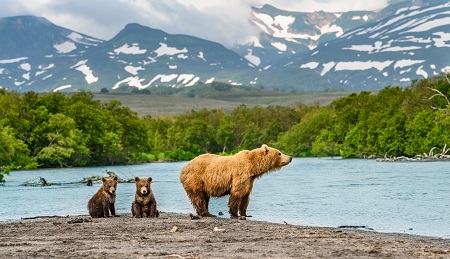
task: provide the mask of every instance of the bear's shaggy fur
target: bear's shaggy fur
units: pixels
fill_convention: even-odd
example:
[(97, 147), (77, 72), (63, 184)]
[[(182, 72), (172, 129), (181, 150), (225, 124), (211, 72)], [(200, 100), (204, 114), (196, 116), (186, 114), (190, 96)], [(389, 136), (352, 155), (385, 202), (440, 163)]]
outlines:
[(229, 194), (230, 196), (228, 205), (231, 218), (238, 218), (238, 210), (240, 215), (240, 219), (245, 219), (245, 217), (249, 217), (246, 213), (247, 207), (249, 203), (249, 197), (253, 186), (254, 180), (271, 171), (277, 170), (288, 164), (292, 161), (292, 157), (282, 154), (279, 150), (269, 147), (265, 144), (258, 148), (251, 150), (244, 150), (232, 156), (221, 156), (213, 154), (204, 154), (195, 158), (183, 167), (180, 176), (180, 180), (187, 194), (196, 210), (198, 216), (205, 217), (214, 216), (209, 213), (208, 206), (210, 197), (219, 197)]
[(135, 178), (136, 186), (136, 190), (135, 199), (132, 205), (132, 215), (137, 218), (148, 217), (158, 217), (159, 214), (157, 210), (156, 201), (150, 185), (152, 182), (152, 177), (144, 178), (140, 179), (137, 175)]
[(111, 211), (111, 216), (116, 216), (115, 211), (115, 203), (117, 183), (118, 178), (115, 176), (112, 178), (102, 178), (103, 185), (93, 196), (88, 203), (88, 208), (90, 216), (94, 218), (109, 217)]

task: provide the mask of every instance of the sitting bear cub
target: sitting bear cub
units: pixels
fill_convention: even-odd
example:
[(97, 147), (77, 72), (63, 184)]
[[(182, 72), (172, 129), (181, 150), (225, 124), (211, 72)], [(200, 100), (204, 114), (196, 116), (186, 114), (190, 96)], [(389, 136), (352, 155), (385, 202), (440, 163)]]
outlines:
[(150, 185), (152, 182), (152, 177), (144, 178), (140, 179), (137, 175), (135, 178), (136, 185), (137, 191), (136, 189), (135, 199), (132, 205), (132, 215), (137, 218), (146, 217), (158, 217), (159, 213), (156, 206), (156, 200), (151, 189)]
[(111, 211), (111, 216), (115, 216), (115, 204), (117, 181), (117, 175), (112, 178), (102, 178), (103, 185), (93, 196), (88, 203), (88, 208), (90, 216), (94, 218), (109, 217)]

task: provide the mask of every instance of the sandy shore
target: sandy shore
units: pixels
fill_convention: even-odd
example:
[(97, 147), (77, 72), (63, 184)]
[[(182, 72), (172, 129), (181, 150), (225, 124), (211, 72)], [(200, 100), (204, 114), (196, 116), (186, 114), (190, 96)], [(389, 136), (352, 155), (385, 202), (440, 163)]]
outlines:
[(159, 218), (136, 219), (127, 214), (119, 217), (95, 219), (85, 215), (80, 216), (39, 218), (0, 223), (0, 258), (231, 258), (261, 258), (265, 257), (278, 258), (437, 258), (450, 258), (450, 239), (443, 239), (400, 234), (388, 234), (361, 230), (299, 226), (284, 224), (275, 224), (264, 222), (208, 218), (193, 220), (187, 215), (162, 212)]

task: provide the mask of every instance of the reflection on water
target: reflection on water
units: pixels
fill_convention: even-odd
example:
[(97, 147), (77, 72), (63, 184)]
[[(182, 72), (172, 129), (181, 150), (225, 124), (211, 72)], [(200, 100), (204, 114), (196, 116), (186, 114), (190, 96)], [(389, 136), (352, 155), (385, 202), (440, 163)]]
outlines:
[[(450, 238), (450, 191), (449, 162), (381, 163), (371, 160), (350, 160), (326, 158), (295, 158), (290, 165), (256, 180), (247, 213), (254, 216), (250, 220), (263, 220), (277, 223), (286, 222), (292, 224), (335, 227), (343, 225), (362, 226), (384, 232), (393, 232), (436, 236)], [(86, 177), (97, 175), (107, 176), (105, 170), (115, 171), (120, 177), (127, 179), (136, 176), (153, 178), (152, 188), (157, 201), (159, 210), (170, 212), (195, 213), (179, 181), (179, 173), (185, 162), (175, 163), (154, 163), (141, 165), (60, 169), (47, 169), (27, 171), (15, 171), (5, 177), (7, 183), (0, 187), (0, 220), (18, 219), (26, 217), (58, 215), (87, 215), (87, 201), (100, 188), (101, 182), (90, 186), (83, 184), (62, 184), (79, 181)], [(131, 204), (134, 198), (135, 187), (134, 183), (118, 183), (116, 209), (118, 213), (131, 213)], [(227, 205), (228, 197), (210, 199), (210, 213), (217, 214), (222, 211), (225, 217), (229, 217)], [(44, 187), (21, 186), (23, 182), (33, 180), (40, 176), (44, 178), (50, 183), (60, 184)]]

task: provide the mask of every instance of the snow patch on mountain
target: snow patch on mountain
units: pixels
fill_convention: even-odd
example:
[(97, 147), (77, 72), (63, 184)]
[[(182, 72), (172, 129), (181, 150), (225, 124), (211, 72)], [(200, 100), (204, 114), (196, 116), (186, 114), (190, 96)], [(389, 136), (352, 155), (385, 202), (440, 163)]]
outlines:
[(215, 78), (216, 77), (211, 77), (213, 78), (209, 78), (209, 79), (205, 81), (205, 84), (209, 84), (213, 82), (214, 82)]
[(303, 64), (299, 67), (302, 68), (316, 69), (317, 67), (320, 63), (316, 62), (309, 62), (304, 64)]
[[(158, 87), (158, 82), (162, 83), (167, 84), (167, 83), (172, 84), (172, 87), (186, 86), (186, 87), (195, 85), (201, 78), (193, 74), (158, 74), (153, 77), (146, 85), (142, 83), (146, 80), (137, 76), (132, 77), (128, 77), (118, 82), (114, 85), (112, 89), (118, 89), (121, 85), (126, 85), (140, 89), (144, 89), (151, 86)], [(215, 79), (213, 78), (208, 79), (212, 82)]]
[(346, 50), (350, 50), (357, 51), (366, 52), (369, 54), (380, 52), (393, 52), (404, 51), (417, 50), (423, 48), (420, 46), (391, 46), (391, 44), (396, 42), (392, 40), (385, 44), (384, 45), (382, 41), (377, 41), (372, 45), (352, 45), (349, 47), (345, 47), (342, 49)]
[(417, 60), (406, 59), (402, 60), (398, 60), (394, 65), (394, 70), (396, 70), (398, 68), (402, 68), (411, 66), (416, 64), (420, 64), (426, 61), (424, 60)]
[(82, 60), (84, 61), (80, 61), (75, 65), (69, 68), (71, 68), (71, 69), (75, 68), (75, 70), (77, 70), (81, 72), (85, 75), (85, 79), (88, 84), (91, 84), (97, 82), (99, 78), (94, 76), (92, 71), (89, 66), (86, 65), (86, 64), (88, 60)]
[(130, 54), (134, 55), (143, 54), (147, 52), (147, 50), (145, 49), (140, 49), (139, 44), (135, 43), (130, 46), (128, 44), (124, 44), (124, 45), (118, 48), (114, 49), (114, 53), (118, 54), (117, 55), (121, 53), (126, 54)]
[(198, 55), (198, 57), (206, 62), (206, 59), (204, 57), (204, 53), (203, 52), (199, 52)]
[(336, 34), (336, 37), (339, 37), (344, 33), (343, 28), (334, 24), (326, 24), (320, 28), (321, 34), (334, 33)]
[(13, 59), (8, 59), (0, 60), (0, 64), (6, 64), (15, 63), (19, 62), (23, 60), (27, 60), (29, 58), (27, 57), (21, 57)]
[(257, 66), (261, 63), (261, 61), (259, 57), (252, 54), (252, 49), (248, 49), (248, 54), (244, 56), (248, 61)]
[(287, 48), (286, 44), (279, 42), (271, 42), (271, 45), (275, 47), (277, 49), (284, 52), (285, 50), (286, 52)]
[(58, 87), (53, 90), (53, 92), (57, 92), (62, 90), (67, 89), (72, 87), (72, 85), (64, 85), (59, 87)]
[(26, 71), (30, 71), (31, 69), (31, 65), (28, 63), (22, 63), (21, 65), (20, 63), (20, 68)]
[(195, 77), (191, 82), (185, 85), (187, 87), (195, 85), (200, 79), (200, 77)]
[(144, 68), (140, 66), (138, 67), (136, 67), (128, 65), (129, 66), (125, 66), (124, 69), (129, 73), (133, 75), (137, 75), (139, 73), (137, 72), (141, 70), (145, 70)]
[(122, 84), (126, 84), (130, 86), (135, 87), (139, 89), (144, 89), (146, 88), (151, 84), (149, 83), (143, 86), (142, 82), (146, 79), (142, 79), (137, 76), (133, 77), (129, 77), (122, 80), (116, 83), (112, 89), (118, 89)]
[(52, 46), (57, 50), (58, 53), (69, 53), (76, 49), (77, 48), (75, 44), (74, 43), (70, 41), (67, 41), (60, 44), (56, 44)]
[(391, 65), (394, 61), (388, 61), (390, 60), (382, 62), (376, 61), (362, 61), (342, 62), (337, 62), (336, 66), (335, 67), (335, 71), (351, 70), (353, 71), (362, 70), (366, 70), (374, 68), (381, 72), (382, 71), (387, 67)]
[(419, 75), (423, 76), (424, 78), (428, 78), (428, 74), (424, 69), (423, 71), (423, 66), (421, 66), (416, 70), (416, 74)]
[(177, 83), (181, 83), (180, 82), (185, 85), (189, 83), (189, 82), (195, 78), (195, 75), (193, 74), (183, 74), (179, 75), (177, 79)]
[(157, 58), (158, 57), (165, 55), (171, 56), (176, 55), (182, 53), (186, 53), (189, 51), (185, 48), (181, 49), (177, 49), (176, 47), (169, 47), (167, 44), (163, 43), (159, 43), (160, 45), (160, 47), (153, 51), (157, 54)]
[[(419, 24), (415, 27), (407, 31), (408, 32), (422, 32), (431, 30), (435, 28), (440, 27), (445, 25), (450, 24), (450, 17), (443, 17), (445, 18), (436, 19)], [(443, 14), (450, 14), (450, 12), (445, 12), (447, 13), (440, 13)]]
[(66, 37), (73, 41), (77, 43), (87, 45), (96, 46), (104, 41), (95, 39), (91, 38), (88, 38), (81, 35), (75, 32), (72, 32)]
[(432, 34), (441, 37), (439, 38), (433, 38), (434, 43), (435, 41), (435, 46), (438, 47), (450, 47), (450, 44), (447, 44), (448, 41), (450, 41), (450, 33), (441, 32), (437, 32)]

